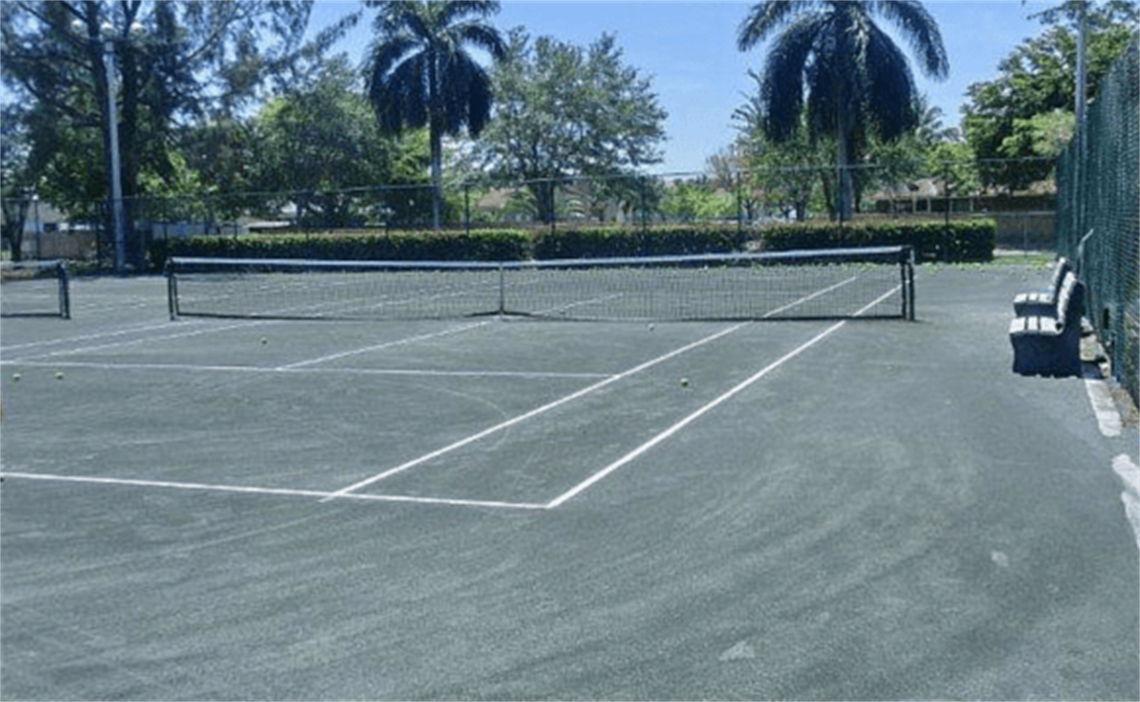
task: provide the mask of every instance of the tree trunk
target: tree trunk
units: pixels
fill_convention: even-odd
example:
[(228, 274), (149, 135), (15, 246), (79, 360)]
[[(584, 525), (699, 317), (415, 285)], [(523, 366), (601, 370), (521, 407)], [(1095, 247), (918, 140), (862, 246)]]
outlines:
[(852, 218), (853, 186), (850, 169), (849, 136), (847, 121), (847, 114), (840, 114), (837, 148), (838, 187), (837, 200), (837, 214), (840, 222), (846, 222)]
[(433, 118), (431, 123), (430, 130), (432, 210), (432, 227), (436, 230), (441, 229), (442, 215), (442, 131)]
[(444, 129), (444, 121), (441, 88), (439, 74), (438, 57), (433, 51), (428, 59), (428, 112), (431, 167), (432, 215), (432, 229), (440, 230), (442, 222), (442, 137)]

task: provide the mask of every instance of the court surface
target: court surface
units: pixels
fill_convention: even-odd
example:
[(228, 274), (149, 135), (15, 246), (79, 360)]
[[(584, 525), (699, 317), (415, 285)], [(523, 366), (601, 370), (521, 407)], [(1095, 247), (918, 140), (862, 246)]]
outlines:
[(168, 318), (163, 279), (76, 279), (72, 285), (71, 320), (8, 317), (2, 323), (2, 483), (0, 487), (0, 696), (16, 699), (1140, 699), (1140, 566), (1114, 465), (1137, 463), (1137, 427), (1106, 437), (1082, 381), (1014, 376), (1007, 332), (1013, 294), (1047, 285), (1048, 270), (1020, 266), (924, 267), (918, 272), (918, 321), (880, 320), (642, 324), (517, 321), (483, 318), (417, 322), (301, 322)]

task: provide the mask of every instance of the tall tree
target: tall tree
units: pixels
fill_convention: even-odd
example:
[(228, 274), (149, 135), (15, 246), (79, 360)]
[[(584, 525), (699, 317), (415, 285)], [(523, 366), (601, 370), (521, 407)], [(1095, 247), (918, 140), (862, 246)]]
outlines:
[[(983, 165), (982, 172), (985, 184), (1015, 190), (1048, 177), (1053, 165), (1051, 158), (1041, 158), (1056, 150), (1048, 135), (1066, 131), (1064, 113), (1073, 121), (1076, 89), (1078, 3), (1067, 2), (1035, 15), (1046, 28), (1042, 34), (1024, 41), (999, 62), (997, 78), (970, 84), (967, 89), (969, 102), (963, 106), (963, 133)], [(1137, 2), (1088, 3), (1086, 60), (1087, 70), (1086, 99), (1095, 101), (1100, 81), (1135, 36), (1138, 18)]]
[(604, 35), (586, 48), (542, 36), (532, 43), (521, 27), (511, 31), (507, 56), (493, 69), (497, 99), (494, 119), (480, 145), (481, 157), (498, 177), (515, 182), (524, 181), (533, 198), (539, 218), (546, 223), (554, 218), (556, 182), (569, 178), (589, 179), (600, 196), (619, 201), (641, 198), (644, 188), (629, 177), (634, 169), (661, 161), (658, 145), (664, 138), (663, 122), (666, 116), (652, 88), (652, 80), (622, 62), (622, 53), (613, 35)]
[(369, 96), (382, 128), (389, 132), (399, 132), (405, 127), (429, 127), (433, 200), (433, 227), (440, 228), (442, 207), (442, 136), (458, 136), (465, 126), (470, 135), (477, 137), (490, 118), (492, 99), (490, 76), (468, 51), (469, 46), (485, 50), (496, 60), (504, 54), (504, 44), (497, 30), (482, 20), (499, 11), (499, 3), (492, 0), (417, 0), (383, 2), (369, 1), (367, 5), (378, 10), (373, 26), (378, 38), (371, 51)]
[(0, 230), (0, 235), (8, 244), (12, 259), (19, 262), (22, 257), (22, 244), (26, 218), (29, 207), (27, 163), (28, 159), (27, 134), (23, 124), (17, 119), (9, 118), (6, 113), (10, 111), (6, 108), (0, 118), (0, 204), (2, 208), (3, 226)]
[(365, 208), (387, 206), (383, 193), (372, 191), (368, 186), (422, 182), (426, 169), (426, 144), (413, 133), (403, 140), (382, 134), (370, 105), (360, 92), (358, 76), (342, 58), (325, 62), (315, 79), (295, 87), (269, 101), (251, 122), (255, 149), (259, 154), (250, 173), (250, 188), (265, 193), (265, 199), (281, 207), (290, 201), (297, 206), (300, 221), (326, 227), (343, 227), (364, 216)]
[[(86, 198), (109, 193), (111, 123), (109, 98), (116, 102), (124, 197), (140, 196), (140, 172), (147, 171), (159, 180), (175, 176), (179, 166), (169, 158), (180, 127), (204, 116), (234, 115), (263, 98), (267, 87), (279, 87), (293, 79), (354, 21), (352, 15), (308, 43), (303, 43), (311, 2), (236, 0), (218, 2), (118, 0), (15, 1), (0, 3), (0, 71), (7, 100), (19, 107), (17, 118), (27, 122), (32, 143), (30, 161), (33, 171), (54, 181), (48, 189), (73, 199), (56, 202), (73, 210), (84, 208)], [(89, 184), (77, 188), (67, 180), (85, 180)], [(102, 156), (90, 151), (102, 139)], [(115, 66), (107, 66), (109, 43)]]
[(872, 19), (873, 14), (892, 22), (910, 43), (923, 74), (940, 80), (949, 73), (948, 61), (937, 25), (918, 1), (786, 1), (772, 0), (754, 5), (738, 29), (738, 48), (745, 52), (776, 33), (762, 75), (761, 97), (764, 109), (763, 129), (774, 142), (783, 142), (794, 134), (806, 105), (811, 136), (835, 135), (840, 183), (837, 209), (840, 220), (850, 219), (853, 203), (853, 185), (850, 171), (872, 126), (882, 138), (890, 140), (916, 126), (916, 87), (905, 55)]

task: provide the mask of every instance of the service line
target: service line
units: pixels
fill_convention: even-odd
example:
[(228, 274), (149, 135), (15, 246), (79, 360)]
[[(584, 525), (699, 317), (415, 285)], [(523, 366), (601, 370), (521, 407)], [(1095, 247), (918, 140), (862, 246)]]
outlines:
[(691, 350), (737, 331), (751, 322), (743, 322), (722, 330), (617, 374), (604, 379), (559, 399), (490, 427), (482, 431), (434, 451), (350, 485), (329, 495), (323, 501), (345, 496), (367, 486), (444, 455), (587, 395), (666, 361)]
[(476, 323), (461, 325), (445, 329), (441, 331), (390, 341), (353, 350), (339, 352), (317, 358), (295, 362), (287, 365), (278, 366), (276, 370), (290, 370), (314, 365), (342, 358), (407, 344), (445, 336), (466, 331), (488, 325), (487, 320)]
[[(846, 324), (846, 320), (834, 324), (732, 388), (609, 465), (545, 505), (552, 509), (560, 506), (611, 474), (623, 466), (635, 460), (650, 450), (673, 436), (705, 414), (755, 383), (782, 365), (829, 336)], [(854, 316), (859, 316), (897, 292), (897, 287), (856, 312)]]

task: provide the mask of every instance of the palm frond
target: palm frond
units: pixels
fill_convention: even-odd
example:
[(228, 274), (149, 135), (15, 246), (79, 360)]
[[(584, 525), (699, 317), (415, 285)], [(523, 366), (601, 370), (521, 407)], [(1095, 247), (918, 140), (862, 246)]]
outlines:
[(876, 27), (867, 47), (867, 61), (864, 68), (866, 92), (863, 101), (867, 112), (878, 127), (881, 137), (890, 140), (917, 126), (918, 117), (914, 108), (919, 97), (905, 56), (886, 34)]
[(382, 130), (391, 133), (399, 133), (405, 125), (417, 128), (427, 124), (427, 91), (425, 66), (421, 56), (414, 56), (396, 65), (393, 69), (373, 79), (369, 87), (369, 100), (373, 106)]
[(373, 84), (383, 80), (383, 77), (393, 70), (395, 66), (410, 56), (420, 43), (414, 38), (406, 34), (398, 34), (374, 45), (369, 63), (369, 72)]
[(769, 138), (777, 142), (783, 141), (793, 133), (797, 125), (804, 102), (804, 82), (809, 57), (817, 48), (817, 41), (825, 25), (818, 16), (803, 15), (777, 37), (769, 53), (764, 70), (760, 93), (764, 111), (762, 126)]
[(919, 61), (920, 68), (925, 75), (935, 79), (944, 79), (949, 73), (949, 60), (936, 22), (920, 2), (909, 0), (876, 1), (875, 6), (876, 11), (895, 24), (902, 32)]
[(502, 58), (506, 53), (506, 45), (500, 33), (493, 27), (481, 23), (469, 22), (456, 25), (451, 32), (455, 37), (458, 45), (467, 43), (487, 51), (496, 59)]
[(810, 13), (816, 3), (806, 0), (802, 2), (789, 2), (785, 0), (769, 0), (753, 5), (739, 27), (737, 35), (737, 46), (740, 51), (750, 50), (778, 29), (794, 19), (799, 14)]
[(495, 0), (452, 0), (442, 3), (437, 18), (439, 26), (444, 27), (454, 24), (461, 18), (472, 16), (486, 18), (500, 11), (500, 3)]

